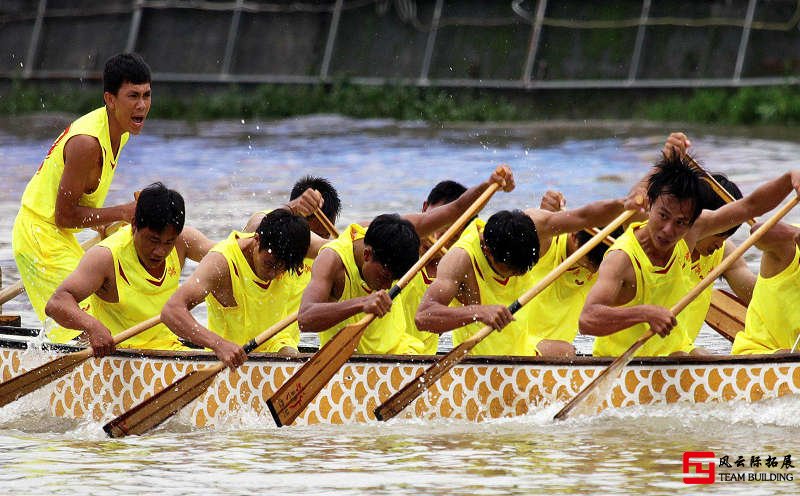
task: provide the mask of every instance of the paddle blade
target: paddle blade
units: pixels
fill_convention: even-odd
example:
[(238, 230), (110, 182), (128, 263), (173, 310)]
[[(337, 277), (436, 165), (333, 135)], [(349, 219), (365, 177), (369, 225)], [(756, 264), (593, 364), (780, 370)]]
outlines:
[(455, 348), (428, 368), (398, 391), (374, 410), (375, 417), (379, 420), (384, 421), (391, 419), (399, 413), (457, 364), (461, 362), (473, 346), (469, 346), (466, 341)]
[(721, 335), (731, 342), (733, 342), (737, 333), (744, 330), (747, 310), (747, 307), (735, 296), (725, 291), (719, 290), (714, 290), (712, 294), (710, 306), (705, 319), (707, 324)]
[(140, 435), (159, 425), (201, 394), (206, 391), (218, 373), (224, 369), (224, 365), (217, 365), (192, 372), (171, 384), (158, 393), (148, 398), (134, 407), (115, 418), (103, 426), (104, 431), (111, 437), (116, 438), (128, 435)]
[(633, 358), (636, 352), (651, 337), (656, 333), (649, 331), (624, 353), (612, 362), (610, 366), (605, 369), (587, 386), (581, 391), (554, 416), (554, 420), (563, 420), (572, 416), (583, 414), (588, 415), (596, 414), (600, 405), (610, 394), (611, 390), (624, 369)]
[(91, 356), (91, 349), (65, 355), (51, 361), (0, 384), (0, 407), (4, 406), (31, 392), (47, 385), (70, 372)]
[(367, 326), (372, 319), (370, 315), (357, 323), (347, 326), (341, 330), (290, 378), (266, 401), (277, 427), (291, 424), (353, 354), (361, 337)]

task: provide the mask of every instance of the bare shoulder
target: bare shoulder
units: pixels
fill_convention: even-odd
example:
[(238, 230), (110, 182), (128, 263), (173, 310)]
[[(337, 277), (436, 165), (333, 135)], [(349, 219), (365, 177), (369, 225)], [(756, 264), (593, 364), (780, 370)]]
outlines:
[(439, 278), (457, 281), (462, 281), (467, 278), (471, 272), (471, 268), (472, 264), (470, 255), (463, 248), (455, 247), (448, 251), (440, 261), (437, 270), (437, 280)]
[(64, 148), (64, 156), (65, 162), (75, 165), (81, 165), (92, 166), (96, 164), (102, 153), (99, 141), (94, 137), (87, 135), (75, 135), (68, 140)]

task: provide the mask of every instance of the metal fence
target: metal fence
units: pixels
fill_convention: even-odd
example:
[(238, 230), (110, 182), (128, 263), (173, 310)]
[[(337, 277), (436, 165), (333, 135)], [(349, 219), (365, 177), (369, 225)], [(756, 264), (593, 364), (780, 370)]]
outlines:
[(160, 82), (291, 83), (316, 84), (344, 78), (356, 84), (370, 84), (527, 89), (558, 88), (731, 87), (754, 85), (796, 84), (800, 75), (800, 0), (745, 0), (687, 1), (641, 0), (598, 2), (569, 1), (409, 0), (258, 1), (254, 0), (3, 0), (0, 4), (0, 77), (28, 79), (98, 78), (104, 59), (120, 50), (143, 53)]

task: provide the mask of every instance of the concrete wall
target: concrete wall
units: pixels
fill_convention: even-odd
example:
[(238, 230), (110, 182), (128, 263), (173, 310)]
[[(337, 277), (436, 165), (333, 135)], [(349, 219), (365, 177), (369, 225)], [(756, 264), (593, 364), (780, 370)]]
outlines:
[(796, 83), (800, 72), (800, 8), (795, 0), (619, 0), (599, 2), (568, 0), (491, 1), (487, 0), (329, 0), (146, 1), (141, 0), (1, 0), (0, 11), (0, 77), (36, 79), (97, 78), (106, 57), (130, 49), (145, 56), (159, 81), (316, 83), (342, 78), (365, 84), (395, 82), (403, 84), (526, 89), (729, 86)]

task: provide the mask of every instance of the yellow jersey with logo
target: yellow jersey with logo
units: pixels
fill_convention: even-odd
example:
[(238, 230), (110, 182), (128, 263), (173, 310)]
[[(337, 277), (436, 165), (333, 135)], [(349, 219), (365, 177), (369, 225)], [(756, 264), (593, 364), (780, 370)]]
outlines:
[[(265, 281), (256, 275), (244, 255), (239, 245), (238, 240), (253, 238), (256, 234), (233, 231), (228, 238), (216, 244), (210, 251), (222, 254), (228, 263), (232, 292), (236, 305), (230, 307), (222, 306), (211, 293), (206, 298), (208, 309), (208, 328), (222, 337), (239, 345), (243, 345), (282, 319), (286, 314), (286, 302), (292, 291), (286, 272), (274, 280)], [(276, 352), (285, 347), (297, 348), (299, 341), (299, 331), (286, 328), (260, 346), (257, 351)]]
[[(464, 250), (469, 256), (478, 286), (481, 305), (499, 305), (508, 306), (532, 286), (537, 274), (532, 270), (524, 275), (505, 278), (500, 276), (492, 269), (481, 248), (481, 236), (486, 223), (483, 219), (476, 219), (451, 248)], [(535, 347), (532, 343), (526, 325), (528, 318), (525, 306), (515, 314), (515, 320), (500, 331), (491, 333), (473, 348), (469, 353), (475, 355), (536, 355)], [(453, 331), (453, 345), (457, 346), (484, 327), (484, 323), (476, 322)]]
[[(616, 241), (609, 249), (607, 253), (618, 250), (627, 254), (633, 267), (636, 281), (636, 292), (634, 298), (622, 306), (626, 307), (649, 304), (662, 306), (669, 309), (683, 297), (692, 287), (688, 275), (688, 269), (691, 263), (691, 255), (686, 242), (682, 239), (676, 244), (670, 257), (663, 267), (654, 265), (642, 248), (635, 236), (635, 232), (646, 225), (646, 222), (632, 224)], [(637, 351), (636, 356), (666, 356), (677, 351), (690, 352), (693, 346), (687, 335), (685, 327), (685, 318), (678, 315), (678, 324), (667, 337), (653, 336)], [(650, 327), (645, 323), (640, 323), (607, 336), (595, 337), (593, 353), (596, 356), (619, 356), (634, 344)]]
[(732, 349), (732, 354), (770, 354), (782, 349), (791, 349), (800, 333), (800, 313), (791, 310), (791, 306), (800, 296), (800, 248), (795, 247), (794, 258), (787, 268), (778, 274), (768, 278), (759, 275), (754, 288), (752, 299), (748, 308), (745, 321), (745, 329), (737, 334)]
[[(94, 294), (86, 300), (84, 310), (106, 326), (113, 336), (161, 313), (163, 306), (178, 288), (181, 270), (180, 261), (177, 252), (174, 248), (167, 256), (163, 273), (160, 277), (154, 277), (142, 266), (135, 248), (131, 226), (126, 226), (98, 244), (111, 252), (113, 261), (115, 286), (117, 290), (118, 302), (109, 302)], [(162, 323), (118, 344), (119, 348), (158, 349), (169, 350), (186, 349), (172, 332)], [(52, 341), (61, 342), (71, 339), (77, 335), (76, 331), (59, 328), (48, 333)]]
[[(357, 347), (357, 352), (363, 354), (421, 354), (424, 348), (423, 343), (418, 339), (408, 334), (405, 330), (405, 316), (402, 305), (396, 305), (394, 301), (391, 311), (381, 318), (374, 319), (366, 329)], [(372, 291), (362, 278), (354, 257), (353, 244), (356, 240), (363, 239), (366, 232), (363, 226), (356, 224), (350, 224), (337, 239), (323, 245), (322, 250), (332, 250), (340, 257), (345, 269), (345, 276), (344, 287), (340, 301), (368, 295)], [(340, 329), (361, 319), (364, 314), (357, 314), (320, 333), (320, 345), (326, 344)]]
[[(580, 265), (574, 265), (530, 301), (518, 314), (527, 309), (525, 322), (536, 345), (542, 339), (559, 340), (572, 343), (578, 333), (578, 321), (590, 288), (596, 281), (597, 274)], [(534, 284), (551, 272), (567, 258), (569, 234), (562, 234), (553, 238), (547, 251), (536, 264), (536, 279)]]
[[(710, 306), (713, 289), (713, 284), (707, 288), (690, 303), (681, 313), (679, 317), (684, 321), (688, 338), (693, 344), (701, 330)], [(724, 258), (724, 246), (707, 256), (701, 255), (697, 260), (692, 262), (690, 266), (689, 276), (691, 287), (695, 287), (716, 267), (721, 263)]]
[(52, 145), (45, 158), (24, 191), (21, 202), (21, 208), (15, 220), (12, 235), (12, 246), (15, 260), (29, 299), (38, 317), (44, 322), (46, 318), (44, 308), (48, 300), (58, 286), (77, 266), (84, 252), (75, 238), (73, 233), (81, 230), (59, 228), (55, 222), (55, 205), (64, 169), (64, 148), (69, 139), (77, 135), (87, 135), (97, 138), (102, 151), (102, 168), (99, 184), (91, 194), (82, 194), (78, 201), (79, 205), (96, 208), (102, 207), (112, 181), (119, 154), (128, 140), (128, 132), (122, 135), (118, 152), (114, 155), (111, 147), (106, 109), (102, 107), (82, 116), (65, 129)]

